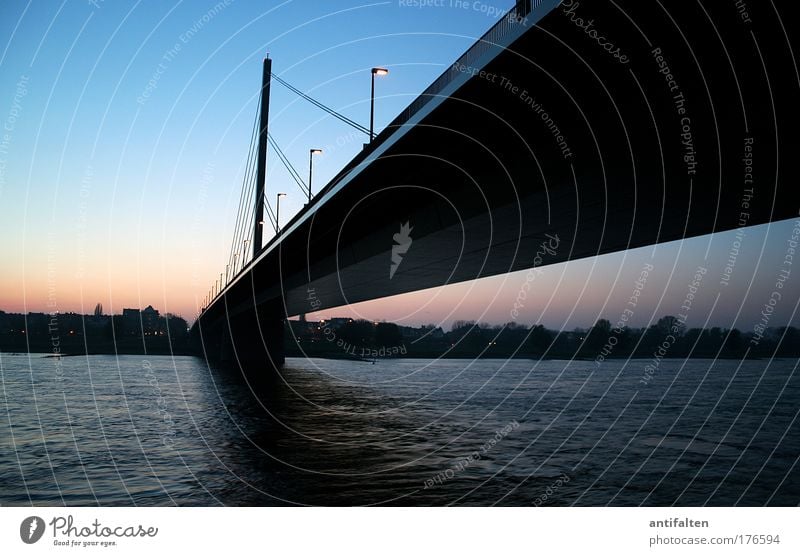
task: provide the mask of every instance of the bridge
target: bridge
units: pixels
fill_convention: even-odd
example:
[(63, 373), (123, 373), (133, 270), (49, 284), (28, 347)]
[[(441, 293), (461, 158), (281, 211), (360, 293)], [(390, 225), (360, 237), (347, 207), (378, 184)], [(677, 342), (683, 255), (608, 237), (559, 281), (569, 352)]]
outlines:
[[(263, 366), (283, 364), (283, 327), (287, 317), (353, 303), (565, 261), (795, 217), (800, 207), (797, 156), (800, 81), (790, 44), (796, 42), (797, 26), (785, 25), (774, 3), (696, 2), (591, 1), (521, 0), (400, 114), (264, 246), (259, 226), (265, 223), (264, 199), (274, 195), (265, 181), (271, 60), (265, 60), (253, 199), (244, 199), (246, 230), (252, 225), (252, 254), (233, 253), (227, 271), (203, 305), (193, 329), (206, 357)], [(537, 253), (545, 243), (549, 253), (544, 261)]]

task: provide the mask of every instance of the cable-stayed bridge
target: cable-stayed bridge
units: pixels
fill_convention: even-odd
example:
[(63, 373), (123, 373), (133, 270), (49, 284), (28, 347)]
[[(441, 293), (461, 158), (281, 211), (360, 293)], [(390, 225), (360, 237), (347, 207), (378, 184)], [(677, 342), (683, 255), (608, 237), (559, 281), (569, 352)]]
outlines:
[[(262, 95), (230, 258), (204, 304), (193, 329), (207, 357), (266, 365), (283, 363), (283, 328), (286, 317), (382, 297), (529, 268), (543, 262), (536, 254), (546, 244), (549, 264), (795, 217), (800, 207), (796, 158), (800, 80), (792, 48), (797, 28), (784, 22), (786, 2), (751, 2), (744, 13), (736, 2), (679, 2), (522, 0), (371, 141), (369, 129), (342, 116), (272, 73), (272, 62), (265, 59)], [(275, 193), (265, 181), (268, 144), (302, 189), (307, 186), (269, 133), (269, 91), (275, 81), (365, 133), (366, 147), (264, 246), (261, 227), (279, 221), (269, 201)]]

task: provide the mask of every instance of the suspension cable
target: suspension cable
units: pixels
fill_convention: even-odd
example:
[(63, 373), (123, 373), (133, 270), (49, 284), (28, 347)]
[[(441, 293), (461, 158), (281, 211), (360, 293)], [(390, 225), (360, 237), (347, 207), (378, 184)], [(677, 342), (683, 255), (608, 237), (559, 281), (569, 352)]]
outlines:
[[(254, 120), (247, 160), (245, 167), (241, 192), (230, 253), (229, 254), (229, 264), (233, 264), (233, 255), (238, 252), (239, 245), (242, 241), (242, 235), (246, 229), (244, 226), (246, 218), (248, 204), (246, 200), (252, 193), (252, 172), (255, 161), (255, 154), (256, 134), (258, 122), (258, 108)], [(242, 259), (247, 255), (242, 252)]]
[(277, 227), (277, 217), (275, 212), (272, 208), (268, 198), (265, 190), (264, 199), (265, 207), (267, 210), (267, 214), (269, 218), (271, 225), (272, 223), (273, 229)]
[(369, 135), (370, 131), (365, 127), (349, 118), (337, 112), (294, 87), (278, 76), (273, 73), (272, 78), (296, 94), (307, 100), (324, 111), (362, 132)]
[(280, 160), (283, 164), (296, 184), (300, 187), (304, 194), (308, 194), (308, 187), (304, 182), (297, 171), (274, 139), (271, 134), (268, 134), (268, 140), (275, 150)]
[[(247, 200), (252, 199), (255, 186), (255, 179), (254, 175), (256, 160), (255, 154), (253, 151), (251, 163), (247, 166), (243, 191), (244, 200), (239, 221), (237, 233), (234, 240), (234, 244), (233, 248), (235, 253), (248, 234), (250, 227), (248, 221), (249, 214), (252, 201)], [(246, 257), (247, 253), (243, 253), (243, 257)]]
[[(257, 158), (255, 154), (260, 107), (262, 99), (259, 100), (253, 125), (253, 130), (245, 170), (234, 229), (233, 239), (229, 256), (229, 263), (235, 272), (237, 264), (234, 255), (238, 253), (237, 249), (246, 239), (248, 231), (255, 226), (257, 215), (255, 214), (257, 203), (248, 204), (247, 199), (252, 197), (257, 182)], [(276, 74), (271, 74), (273, 79), (288, 89), (324, 111), (366, 135), (370, 135), (370, 131), (365, 127), (306, 94), (288, 83)], [(292, 178), (305, 194), (309, 194), (309, 188), (272, 136), (268, 134), (267, 140), (274, 148), (280, 160)], [(264, 205), (268, 219), (274, 228), (278, 228), (277, 217), (264, 190)], [(241, 256), (241, 265), (244, 266), (247, 255), (243, 250)]]

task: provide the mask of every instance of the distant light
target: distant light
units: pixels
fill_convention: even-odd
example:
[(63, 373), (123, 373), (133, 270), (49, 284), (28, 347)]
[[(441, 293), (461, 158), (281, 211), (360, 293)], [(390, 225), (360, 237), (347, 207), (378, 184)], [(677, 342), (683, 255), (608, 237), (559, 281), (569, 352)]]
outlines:
[(383, 76), (388, 74), (389, 70), (385, 68), (377, 67), (376, 68), (372, 68), (372, 73), (376, 75)]
[(324, 150), (320, 149), (310, 149), (310, 152), (312, 155), (317, 154), (322, 154)]

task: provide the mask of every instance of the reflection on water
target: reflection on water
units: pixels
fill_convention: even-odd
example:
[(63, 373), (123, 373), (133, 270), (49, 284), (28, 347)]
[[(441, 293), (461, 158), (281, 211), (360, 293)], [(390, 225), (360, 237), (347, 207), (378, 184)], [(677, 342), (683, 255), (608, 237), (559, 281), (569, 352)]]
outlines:
[(201, 358), (181, 357), (96, 356), (61, 358), (3, 354), (0, 441), (0, 505), (280, 505), (284, 504), (517, 505), (732, 505), (797, 505), (800, 500), (800, 442), (798, 361), (663, 361), (650, 385), (639, 384), (645, 361), (609, 361), (597, 369), (593, 362), (465, 360), (382, 360), (374, 364), (349, 361), (290, 359), (282, 373), (248, 381), (230, 369), (210, 367)]

